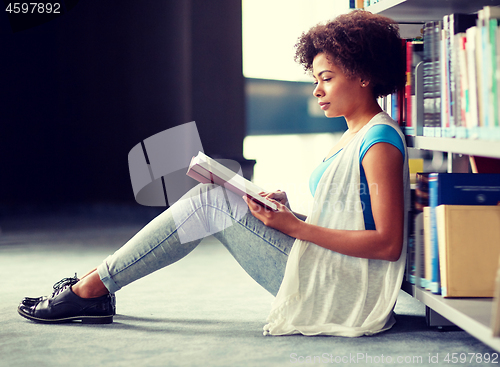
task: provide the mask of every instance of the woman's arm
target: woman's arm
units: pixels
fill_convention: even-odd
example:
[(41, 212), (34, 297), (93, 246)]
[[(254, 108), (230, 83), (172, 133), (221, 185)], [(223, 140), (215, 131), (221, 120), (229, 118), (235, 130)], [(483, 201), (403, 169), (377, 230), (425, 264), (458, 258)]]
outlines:
[(299, 220), (284, 205), (279, 205), (279, 212), (274, 212), (257, 209), (258, 204), (247, 202), (252, 213), (265, 224), (296, 238), (312, 242), (320, 246), (346, 255), (365, 258), (395, 261), (400, 257), (402, 248), (404, 227), (403, 159), (400, 151), (390, 143), (377, 143), (368, 150), (362, 162), (370, 192), (373, 217), (375, 222), (376, 230), (336, 230), (306, 223)]

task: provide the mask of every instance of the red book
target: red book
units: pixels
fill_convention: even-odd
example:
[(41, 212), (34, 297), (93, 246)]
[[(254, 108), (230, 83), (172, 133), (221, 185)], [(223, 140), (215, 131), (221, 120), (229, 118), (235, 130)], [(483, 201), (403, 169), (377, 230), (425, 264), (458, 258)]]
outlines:
[(410, 40), (406, 44), (406, 80), (405, 91), (406, 113), (406, 127), (412, 127), (412, 101), (412, 74), (413, 44)]

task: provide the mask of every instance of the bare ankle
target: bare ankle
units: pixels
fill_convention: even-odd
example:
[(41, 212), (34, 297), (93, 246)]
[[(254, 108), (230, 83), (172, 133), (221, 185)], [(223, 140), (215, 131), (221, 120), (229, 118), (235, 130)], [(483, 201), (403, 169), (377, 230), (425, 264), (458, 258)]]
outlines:
[(102, 282), (97, 272), (93, 272), (93, 273), (80, 280), (79, 282), (72, 286), (73, 292), (78, 296), (82, 298), (94, 298), (102, 296), (109, 293), (107, 289)]

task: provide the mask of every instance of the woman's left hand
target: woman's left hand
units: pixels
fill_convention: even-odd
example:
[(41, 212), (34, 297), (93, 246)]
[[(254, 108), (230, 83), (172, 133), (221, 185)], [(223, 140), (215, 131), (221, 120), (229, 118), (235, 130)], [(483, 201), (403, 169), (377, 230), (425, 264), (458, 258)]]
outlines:
[(261, 196), (266, 197), (271, 201), (275, 203), (278, 208), (277, 211), (270, 210), (255, 202), (251, 199), (244, 196), (243, 198), (247, 204), (251, 212), (254, 216), (265, 224), (265, 225), (278, 230), (293, 237), (297, 237), (293, 235), (302, 222), (284, 205), (277, 201), (270, 198), (266, 195), (261, 193)]

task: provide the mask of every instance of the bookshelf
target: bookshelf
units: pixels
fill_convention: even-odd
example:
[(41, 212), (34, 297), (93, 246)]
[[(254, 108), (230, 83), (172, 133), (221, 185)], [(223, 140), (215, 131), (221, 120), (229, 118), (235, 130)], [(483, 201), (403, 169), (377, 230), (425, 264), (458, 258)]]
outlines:
[(435, 295), (430, 292), (417, 287), (407, 282), (404, 282), (402, 289), (424, 304), (431, 309), (444, 317), (452, 323), (458, 326), (484, 343), (497, 351), (500, 351), (500, 338), (492, 336), (491, 322), (492, 316), (491, 311), (493, 302), (491, 298), (444, 298), (439, 295)]
[[(431, 312), (435, 312), (497, 351), (500, 351), (500, 338), (492, 336), (492, 318), (493, 298), (444, 298), (404, 281), (402, 289), (426, 305)], [(379, 2), (365, 8), (370, 12), (385, 15), (401, 23), (414, 23), (440, 20), (445, 15), (453, 13), (474, 13), (486, 6), (500, 6), (500, 0), (448, 0), (444, 1), (428, 0), (379, 0)], [(500, 140), (464, 139), (407, 135), (407, 144), (410, 148), (433, 151), (447, 152), (451, 158), (452, 153), (496, 158), (500, 158)]]
[(457, 12), (468, 13), (474, 13), (483, 7), (489, 5), (500, 5), (498, 0), (408, 0), (381, 0), (365, 9), (373, 13), (378, 13), (396, 20), (401, 23), (421, 23), (429, 21), (442, 19), (444, 15)]

